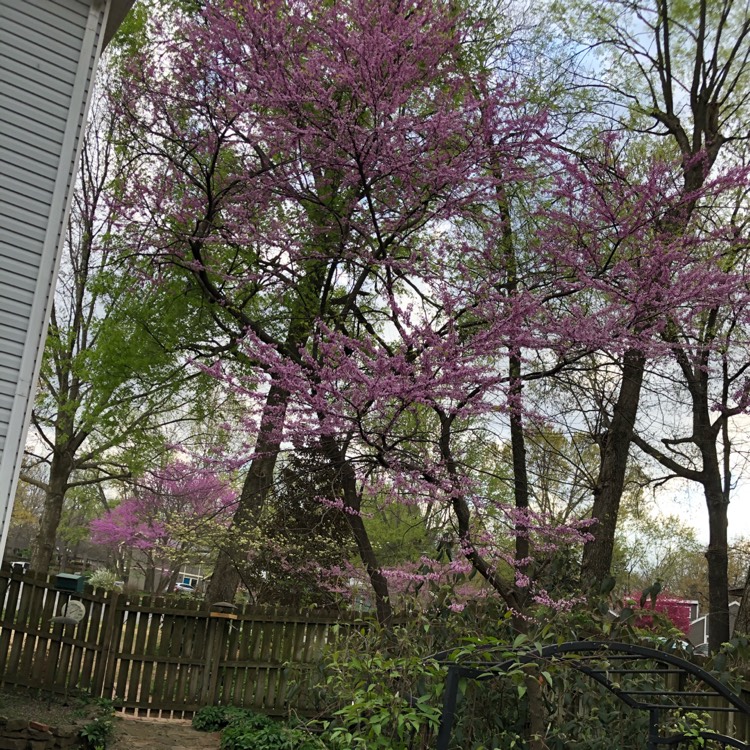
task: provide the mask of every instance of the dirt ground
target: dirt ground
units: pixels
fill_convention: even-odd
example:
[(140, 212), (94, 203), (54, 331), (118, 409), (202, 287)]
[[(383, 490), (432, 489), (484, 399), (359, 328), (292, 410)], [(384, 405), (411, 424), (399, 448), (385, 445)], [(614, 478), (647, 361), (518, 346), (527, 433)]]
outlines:
[[(220, 733), (199, 732), (193, 729), (189, 720), (140, 718), (116, 714), (114, 720), (115, 731), (113, 739), (108, 743), (107, 750), (220, 750)], [(88, 701), (74, 697), (66, 699), (61, 696), (40, 697), (24, 692), (0, 691), (0, 716), (40, 721), (51, 726), (61, 726), (74, 725), (79, 728), (100, 714), (95, 705)]]
[(189, 720), (168, 720), (145, 718), (124, 717), (115, 719), (115, 735), (113, 740), (108, 746), (108, 750), (218, 750), (220, 746), (219, 733), (200, 732), (193, 729)]

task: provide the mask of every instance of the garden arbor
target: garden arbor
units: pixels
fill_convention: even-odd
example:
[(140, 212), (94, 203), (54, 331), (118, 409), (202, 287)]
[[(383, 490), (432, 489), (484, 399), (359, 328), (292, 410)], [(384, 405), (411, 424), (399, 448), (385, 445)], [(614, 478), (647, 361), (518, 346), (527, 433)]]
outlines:
[(0, 557), (4, 549), (29, 421), (35, 386), (40, 367), (66, 222), (71, 202), (81, 142), (99, 56), (133, 4), (131, 0), (0, 0), (0, 529)]
[(553, 665), (562, 666), (580, 673), (609, 692), (632, 711), (647, 713), (647, 749), (654, 750), (660, 746), (672, 746), (694, 739), (702, 746), (709, 740), (723, 747), (748, 748), (750, 706), (726, 685), (704, 669), (674, 653), (634, 644), (604, 641), (578, 641), (557, 644), (535, 649), (504, 648), (499, 654), (490, 650), (474, 652), (475, 659), (451, 661), (446, 652), (439, 657), (448, 667), (437, 750), (448, 750), (457, 706), (461, 680), (496, 680), (515, 672), (538, 669), (553, 686), (553, 680), (548, 671)]

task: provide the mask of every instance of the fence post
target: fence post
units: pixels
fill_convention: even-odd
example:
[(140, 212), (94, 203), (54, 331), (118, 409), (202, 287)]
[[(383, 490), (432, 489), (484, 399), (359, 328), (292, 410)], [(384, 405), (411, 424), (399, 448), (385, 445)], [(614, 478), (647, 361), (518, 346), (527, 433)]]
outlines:
[(119, 639), (119, 629), (117, 625), (117, 606), (119, 602), (119, 592), (111, 590), (105, 598), (103, 604), (105, 610), (99, 638), (100, 648), (99, 657), (96, 661), (91, 691), (93, 697), (110, 698), (110, 695), (103, 695), (107, 687), (111, 690), (111, 684), (107, 683), (106, 677), (109, 673), (114, 674), (114, 669), (110, 669), (110, 662), (114, 668), (116, 645)]

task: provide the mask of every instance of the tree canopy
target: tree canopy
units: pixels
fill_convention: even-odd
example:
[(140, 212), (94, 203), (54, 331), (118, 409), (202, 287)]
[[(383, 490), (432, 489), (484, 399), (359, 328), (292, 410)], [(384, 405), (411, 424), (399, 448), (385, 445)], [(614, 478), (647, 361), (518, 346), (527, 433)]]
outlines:
[[(222, 506), (209, 599), (229, 600), (242, 582), (256, 599), (334, 602), (363, 573), (382, 625), (391, 623), (395, 601), (446, 586), (442, 604), (458, 610), (474, 598), (498, 596), (521, 631), (535, 606), (560, 611), (606, 588), (613, 571), (687, 581), (666, 556), (635, 564), (641, 537), (658, 538), (656, 512), (643, 513), (637, 532), (627, 525), (629, 502), (658, 503), (659, 492), (643, 491), (677, 480), (701, 485), (708, 512), (707, 588), (712, 649), (728, 638), (729, 540), (726, 511), (743, 455), (735, 424), (749, 409), (747, 336), (745, 112), (750, 20), (739, 2), (583, 2), (549, 7), (548, 24), (484, 2), (339, 0), (213, 0), (141, 6), (115, 56), (108, 108), (112, 128), (97, 154), (112, 153), (116, 165), (99, 184), (108, 201), (71, 229), (71, 248), (102, 230), (102, 271), (79, 282), (92, 325), (79, 329), (53, 321), (39, 415), (85, 447), (100, 446), (98, 467), (122, 458), (119, 448), (157, 434), (158, 408), (145, 420), (132, 398), (150, 393), (170, 415), (212, 416), (212, 436), (199, 457), (179, 430), (173, 447), (186, 469), (210, 457), (210, 472), (242, 476), (235, 506)], [(178, 492), (136, 494), (91, 527), (117, 526), (117, 543), (135, 547), (176, 527), (158, 499)], [(63, 392), (60, 352), (82, 364), (91, 398), (52, 398)], [(68, 487), (91, 465), (89, 453), (65, 475)], [(169, 538), (147, 548), (175, 555), (185, 548)], [(102, 342), (72, 353), (63, 345), (91, 335)], [(208, 415), (222, 393), (231, 394), (233, 409)], [(128, 473), (156, 478), (155, 458), (150, 466), (128, 465)], [(185, 519), (213, 512), (186, 501)], [(314, 543), (299, 533), (314, 527)]]

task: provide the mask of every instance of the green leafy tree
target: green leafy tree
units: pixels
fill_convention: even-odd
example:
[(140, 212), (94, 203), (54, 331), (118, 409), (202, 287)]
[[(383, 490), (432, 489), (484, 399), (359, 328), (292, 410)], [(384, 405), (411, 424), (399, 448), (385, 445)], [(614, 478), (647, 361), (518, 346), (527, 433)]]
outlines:
[[(167, 426), (189, 419), (189, 408), (182, 386), (188, 379), (201, 380), (183, 355), (176, 354), (178, 341), (190, 323), (182, 298), (162, 288), (143, 290), (102, 251), (115, 240), (112, 231), (113, 213), (105, 207), (104, 194), (116, 173), (124, 167), (113, 141), (113, 114), (99, 101), (94, 109), (83, 147), (81, 170), (65, 239), (65, 251), (54, 301), (26, 455), (26, 465), (37, 470), (22, 472), (22, 480), (43, 490), (46, 496), (32, 550), (32, 569), (45, 572), (50, 566), (68, 491), (129, 478), (162, 451)], [(195, 385), (189, 398), (196, 398)]]

